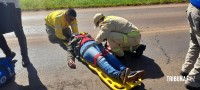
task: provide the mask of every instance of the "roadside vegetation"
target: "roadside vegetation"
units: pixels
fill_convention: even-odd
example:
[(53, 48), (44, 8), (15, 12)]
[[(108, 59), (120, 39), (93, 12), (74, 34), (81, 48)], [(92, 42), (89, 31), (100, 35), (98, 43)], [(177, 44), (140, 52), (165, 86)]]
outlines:
[(106, 7), (123, 6), (128, 6), (145, 5), (160, 4), (177, 3), (181, 3), (189, 1), (187, 0), (20, 0), (21, 2), (21, 6), (22, 10), (38, 10), (45, 9), (43, 10), (55, 9), (59, 9), (71, 7), (76, 8), (84, 8), (101, 7)]

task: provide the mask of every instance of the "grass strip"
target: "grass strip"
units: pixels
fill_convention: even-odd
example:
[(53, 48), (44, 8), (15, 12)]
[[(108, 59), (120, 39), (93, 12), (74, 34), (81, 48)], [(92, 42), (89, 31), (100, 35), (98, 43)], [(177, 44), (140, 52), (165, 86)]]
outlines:
[(149, 5), (160, 4), (177, 3), (187, 2), (187, 0), (20, 0), (22, 10), (44, 10), (57, 9), (70, 8), (68, 7), (79, 8), (84, 8), (101, 7), (106, 7), (123, 6), (128, 6), (145, 5)]

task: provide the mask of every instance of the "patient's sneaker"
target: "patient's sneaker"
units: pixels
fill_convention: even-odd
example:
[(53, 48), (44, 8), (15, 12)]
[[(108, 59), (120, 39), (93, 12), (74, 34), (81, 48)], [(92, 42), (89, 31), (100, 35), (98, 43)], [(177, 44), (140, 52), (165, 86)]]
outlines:
[(128, 75), (130, 74), (130, 70), (131, 69), (127, 68), (123, 71), (122, 72), (120, 76), (120, 78), (124, 85), (127, 81)]
[(133, 82), (138, 81), (138, 79), (143, 77), (144, 75), (144, 70), (141, 70), (137, 71), (131, 71), (127, 77), (127, 80), (125, 81), (129, 82)]

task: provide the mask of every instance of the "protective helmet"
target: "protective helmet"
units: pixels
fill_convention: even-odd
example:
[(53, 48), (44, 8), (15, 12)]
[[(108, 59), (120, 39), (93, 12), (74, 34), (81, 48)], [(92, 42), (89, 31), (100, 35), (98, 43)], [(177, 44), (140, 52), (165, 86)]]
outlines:
[(97, 13), (93, 18), (94, 20), (95, 28), (98, 27), (98, 21), (105, 16), (101, 13)]

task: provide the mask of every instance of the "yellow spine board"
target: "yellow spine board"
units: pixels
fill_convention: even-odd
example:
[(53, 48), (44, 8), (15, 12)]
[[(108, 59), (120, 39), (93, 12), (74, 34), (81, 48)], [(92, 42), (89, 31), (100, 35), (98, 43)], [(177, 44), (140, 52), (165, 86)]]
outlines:
[(90, 67), (89, 68), (96, 72), (101, 79), (112, 89), (115, 90), (130, 90), (130, 89), (135, 87), (136, 86), (140, 85), (142, 83), (142, 79), (140, 79), (136, 82), (135, 83), (131, 82), (126, 82), (128, 83), (124, 84), (118, 80), (115, 79), (110, 77), (103, 72), (100, 68), (96, 67), (94, 67), (89, 63), (82, 58), (81, 59), (82, 61), (86, 63), (88, 63), (86, 64)]

